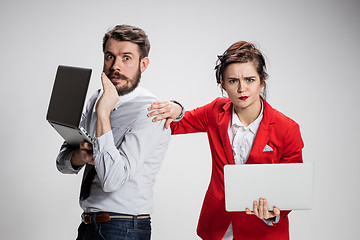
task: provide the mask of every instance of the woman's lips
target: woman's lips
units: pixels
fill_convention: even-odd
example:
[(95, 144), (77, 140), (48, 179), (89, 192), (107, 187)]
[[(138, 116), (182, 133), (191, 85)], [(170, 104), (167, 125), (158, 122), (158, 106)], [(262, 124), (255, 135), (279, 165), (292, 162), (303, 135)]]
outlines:
[(243, 96), (238, 98), (241, 100), (245, 100), (249, 97), (245, 96)]

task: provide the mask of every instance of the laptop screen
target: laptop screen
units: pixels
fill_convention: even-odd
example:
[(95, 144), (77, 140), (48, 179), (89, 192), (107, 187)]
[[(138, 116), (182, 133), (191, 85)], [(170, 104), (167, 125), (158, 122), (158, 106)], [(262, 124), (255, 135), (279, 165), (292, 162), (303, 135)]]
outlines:
[(56, 75), (52, 93), (49, 105), (46, 119), (51, 122), (59, 123), (60, 124), (74, 127), (78, 127), (80, 122), (88, 87), (91, 75), (92, 70), (90, 69), (66, 66), (59, 66)]

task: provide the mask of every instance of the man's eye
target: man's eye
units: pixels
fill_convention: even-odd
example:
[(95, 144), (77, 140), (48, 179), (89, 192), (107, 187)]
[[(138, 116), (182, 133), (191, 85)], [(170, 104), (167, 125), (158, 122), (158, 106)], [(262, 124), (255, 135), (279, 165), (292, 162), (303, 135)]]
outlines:
[(236, 83), (237, 81), (237, 79), (230, 79), (229, 82), (232, 83)]
[(113, 55), (108, 55), (107, 54), (106, 59), (110, 59), (108, 60), (113, 59)]
[(128, 56), (125, 56), (124, 59), (127, 61), (132, 59)]
[(255, 81), (255, 79), (253, 78), (247, 78), (246, 81), (251, 82)]

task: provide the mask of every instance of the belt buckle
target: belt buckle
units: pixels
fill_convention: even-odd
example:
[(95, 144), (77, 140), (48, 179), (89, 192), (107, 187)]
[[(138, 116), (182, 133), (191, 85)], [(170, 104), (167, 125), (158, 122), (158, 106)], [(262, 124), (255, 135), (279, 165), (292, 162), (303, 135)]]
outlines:
[(82, 214), (82, 221), (86, 224), (90, 224), (92, 219), (92, 216), (87, 214)]

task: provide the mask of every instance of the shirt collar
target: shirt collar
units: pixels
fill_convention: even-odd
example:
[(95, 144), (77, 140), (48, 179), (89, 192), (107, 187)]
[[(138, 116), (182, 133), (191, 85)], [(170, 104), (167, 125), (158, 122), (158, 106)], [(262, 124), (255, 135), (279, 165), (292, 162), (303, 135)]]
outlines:
[[(119, 100), (115, 108), (116, 109), (118, 109), (122, 104), (131, 100), (137, 96), (140, 92), (142, 88), (141, 86), (137, 86), (133, 91), (124, 95), (119, 96)], [(102, 88), (97, 98), (95, 106), (102, 95), (103, 94), (103, 90)], [(95, 112), (95, 108), (94, 106), (94, 110)]]
[(141, 86), (137, 86), (132, 92), (126, 94), (119, 97), (119, 100), (115, 108), (115, 109), (119, 108), (120, 105), (131, 100), (137, 96), (140, 92), (141, 90)]
[(243, 124), (239, 119), (234, 109), (234, 106), (232, 109), (232, 115), (231, 124), (231, 128), (237, 128), (241, 127), (245, 130), (249, 130), (248, 129), (254, 134), (256, 134), (260, 124), (263, 118), (263, 112), (264, 106), (262, 99), (261, 102), (261, 111), (257, 118), (249, 125), (246, 128)]

